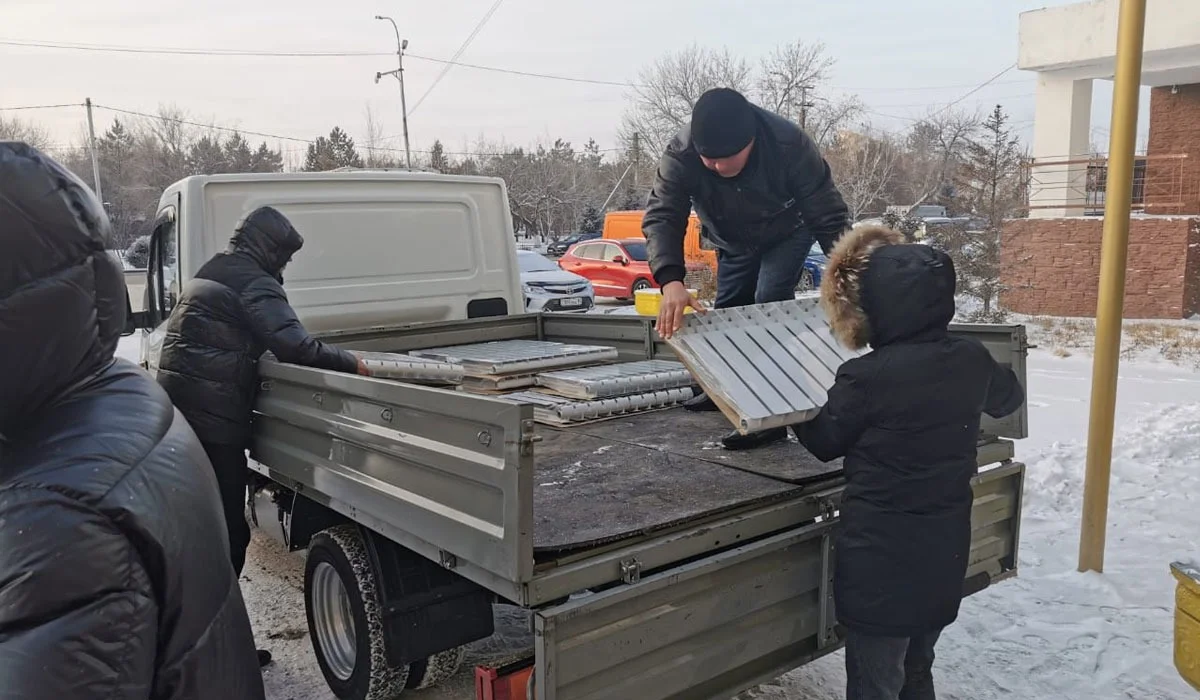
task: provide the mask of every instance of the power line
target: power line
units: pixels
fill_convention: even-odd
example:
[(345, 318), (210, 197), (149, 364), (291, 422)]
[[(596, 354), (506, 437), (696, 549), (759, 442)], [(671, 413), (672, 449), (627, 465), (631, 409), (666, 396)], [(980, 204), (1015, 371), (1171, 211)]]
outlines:
[(81, 103), (76, 103), (72, 104), (59, 104), (33, 105), (6, 107), (0, 107), (0, 111), (23, 111), (34, 110), (55, 109), (80, 107), (85, 106)]
[[(395, 52), (349, 50), (334, 50), (276, 51), (233, 49), (135, 46), (28, 40), (0, 39), (0, 45), (19, 47), (96, 52), (192, 56), (283, 58), (385, 57), (395, 56)], [(405, 56), (418, 60), (476, 70), (534, 78), (615, 87), (645, 87), (645, 85), (624, 80), (598, 79), (544, 73), (464, 62), (454, 59), (444, 59), (406, 52)], [(917, 86), (829, 86), (830, 89), (849, 92), (909, 92), (934, 91), (975, 87), (977, 84), (957, 84)], [(998, 85), (1028, 84), (1028, 80), (1012, 80), (991, 83)]]
[(935, 113), (930, 115), (929, 118), (936, 117), (952, 108), (997, 80), (1012, 70), (1017, 67), (1017, 62), (1013, 62), (998, 73), (973, 88)]
[(409, 112), (409, 116), (416, 111), (446, 75), (454, 66), (454, 62), (458, 60), (470, 44), (499, 8), (504, 0), (496, 0), (458, 49), (422, 96), (418, 100)]
[[(285, 58), (375, 57), (393, 57), (395, 52), (361, 51), (273, 51), (195, 48), (160, 48), (11, 40), (0, 39), (0, 45), (22, 47), (99, 52), (187, 56)], [(627, 81), (606, 80), (551, 74), (455, 61), (406, 52), (405, 56), (414, 59), (444, 65), (453, 65), (469, 69), (541, 79), (616, 87), (630, 87), (634, 85)]]

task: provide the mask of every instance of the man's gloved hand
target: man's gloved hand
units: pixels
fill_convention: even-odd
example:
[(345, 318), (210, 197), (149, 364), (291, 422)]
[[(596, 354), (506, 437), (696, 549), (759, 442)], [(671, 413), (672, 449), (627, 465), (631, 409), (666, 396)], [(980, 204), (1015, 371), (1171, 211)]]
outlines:
[(664, 339), (670, 339), (683, 325), (685, 310), (690, 307), (697, 313), (702, 313), (706, 311), (696, 298), (689, 293), (683, 282), (675, 281), (666, 284), (662, 289), (662, 296), (656, 328), (660, 336)]

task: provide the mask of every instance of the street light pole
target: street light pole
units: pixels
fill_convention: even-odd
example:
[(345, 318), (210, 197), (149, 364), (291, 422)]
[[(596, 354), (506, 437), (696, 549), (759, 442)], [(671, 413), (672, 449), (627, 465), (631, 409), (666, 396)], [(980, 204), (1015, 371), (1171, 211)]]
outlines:
[(376, 74), (376, 82), (377, 84), (383, 75), (394, 75), (398, 78), (402, 105), (402, 119), (407, 168), (411, 171), (412, 167), (408, 128), (406, 98), (404, 85), (403, 64), (403, 56), (408, 44), (407, 39), (401, 40), (396, 23), (391, 17), (376, 15), (375, 19), (389, 21), (392, 25), (395, 33), (397, 45), (398, 66), (396, 70)]

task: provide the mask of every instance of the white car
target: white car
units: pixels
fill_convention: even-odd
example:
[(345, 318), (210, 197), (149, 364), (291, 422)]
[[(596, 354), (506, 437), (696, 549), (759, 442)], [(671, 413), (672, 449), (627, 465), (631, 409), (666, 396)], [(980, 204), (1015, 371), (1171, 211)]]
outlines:
[(584, 312), (592, 309), (595, 303), (595, 293), (590, 281), (583, 277), (561, 269), (557, 264), (545, 257), (532, 251), (518, 250), (517, 254), (526, 312), (553, 311)]

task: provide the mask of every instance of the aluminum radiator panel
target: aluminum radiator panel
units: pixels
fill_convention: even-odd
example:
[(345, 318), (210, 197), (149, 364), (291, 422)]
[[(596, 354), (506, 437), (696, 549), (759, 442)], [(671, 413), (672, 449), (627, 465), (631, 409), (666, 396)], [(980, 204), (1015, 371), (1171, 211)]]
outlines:
[(685, 366), (678, 362), (663, 360), (648, 360), (541, 373), (537, 377), (537, 385), (557, 394), (576, 399), (600, 399), (639, 393), (692, 386), (694, 380)]
[(429, 384), (452, 385), (460, 383), (464, 376), (464, 369), (462, 365), (396, 353), (352, 351), (366, 366), (374, 377)]
[(539, 371), (606, 362), (616, 359), (619, 353), (615, 347), (567, 344), (547, 341), (525, 340), (506, 340), (447, 347), (441, 347), (412, 351), (411, 355), (464, 365), (467, 376), (482, 377), (532, 373)]
[(545, 424), (558, 426), (606, 419), (638, 412), (668, 408), (688, 400), (694, 395), (691, 388), (683, 387), (610, 398), (581, 401), (534, 391), (520, 392), (506, 395), (507, 400), (534, 405), (534, 420)]
[(683, 327), (668, 343), (739, 432), (748, 433), (812, 420), (826, 400), (840, 364), (861, 354), (841, 347), (833, 337), (825, 315), (816, 299), (796, 300), (717, 310), (687, 316)]

